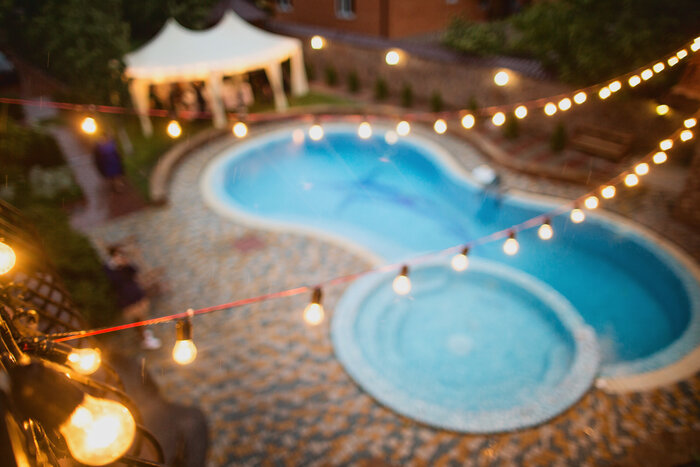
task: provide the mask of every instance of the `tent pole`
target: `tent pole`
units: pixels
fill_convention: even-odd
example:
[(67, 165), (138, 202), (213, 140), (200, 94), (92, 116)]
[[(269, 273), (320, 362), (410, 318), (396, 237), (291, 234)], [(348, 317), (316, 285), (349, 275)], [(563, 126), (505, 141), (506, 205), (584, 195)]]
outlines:
[(269, 82), (272, 88), (275, 104), (276, 111), (283, 111), (287, 109), (288, 103), (284, 91), (282, 83), (282, 78), (281, 63), (275, 62), (276, 63), (269, 64), (264, 68)]
[(301, 44), (296, 51), (291, 54), (290, 59), (291, 82), (292, 94), (295, 96), (305, 95), (309, 92), (307, 77), (304, 65), (303, 54)]
[(148, 115), (149, 105), (149, 83), (144, 80), (133, 79), (129, 84), (129, 89), (133, 105), (138, 114), (143, 134), (150, 137), (153, 133), (153, 129), (151, 121)]
[(227, 121), (225, 112), (222, 101), (222, 88), (223, 76), (219, 73), (211, 73), (208, 79), (208, 83), (210, 99), (210, 105), (212, 110), (214, 127), (218, 128), (222, 128), (226, 126)]

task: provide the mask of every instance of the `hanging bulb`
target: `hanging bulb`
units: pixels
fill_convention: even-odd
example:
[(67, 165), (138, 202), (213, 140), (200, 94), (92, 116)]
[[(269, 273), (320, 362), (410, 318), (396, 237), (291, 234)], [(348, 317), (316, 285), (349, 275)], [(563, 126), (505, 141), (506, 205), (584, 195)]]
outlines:
[(655, 153), (653, 157), (653, 162), (658, 165), (664, 163), (668, 158), (666, 153), (662, 151), (658, 151), (660, 152)]
[(315, 35), (311, 38), (310, 42), (311, 48), (315, 50), (319, 50), (323, 48), (325, 44), (324, 45), (325, 42), (322, 36), (316, 35)]
[(445, 133), (447, 129), (447, 125), (445, 120), (443, 119), (439, 119), (434, 122), (434, 131), (439, 134), (443, 134)]
[(16, 255), (13, 249), (8, 245), (1, 241), (0, 242), (0, 275), (6, 274), (13, 268), (16, 263)]
[(551, 226), (549, 217), (543, 223), (538, 229), (538, 235), (540, 239), (545, 240), (550, 240), (553, 236), (553, 229)]
[(551, 116), (555, 114), (557, 111), (557, 106), (551, 102), (546, 104), (544, 108), (544, 112), (547, 116)]
[(669, 66), (673, 67), (674, 66), (679, 63), (679, 61), (678, 57), (674, 56), (672, 57), (670, 57), (667, 62)]
[(519, 244), (515, 236), (515, 232), (511, 232), (508, 239), (504, 242), (503, 247), (503, 251), (508, 255), (513, 256), (518, 252), (519, 248)]
[(600, 99), (606, 99), (611, 96), (612, 92), (611, 91), (608, 87), (604, 87), (600, 89), (598, 94), (599, 94)]
[(653, 71), (656, 73), (659, 73), (665, 69), (665, 65), (661, 62), (657, 62), (653, 67)]
[(70, 367), (77, 372), (84, 375), (88, 375), (92, 374), (98, 370), (101, 364), (101, 354), (99, 349), (85, 348), (74, 348), (67, 357), (67, 361)]
[(92, 117), (87, 117), (82, 120), (81, 125), (81, 129), (84, 133), (89, 134), (91, 135), (96, 133), (97, 129), (97, 124), (96, 120)]
[(660, 149), (664, 151), (666, 151), (672, 148), (673, 146), (673, 141), (670, 139), (664, 139), (666, 140), (662, 140), (659, 144)]
[(624, 182), (627, 187), (631, 187), (635, 186), (639, 183), (639, 179), (637, 175), (633, 174), (627, 174), (624, 179)]
[(641, 79), (638, 75), (634, 75), (629, 78), (628, 83), (630, 87), (635, 87), (641, 83)]
[(396, 128), (396, 132), (398, 135), (403, 137), (408, 135), (410, 133), (411, 127), (408, 121), (401, 121), (397, 124)]
[(665, 104), (661, 104), (656, 106), (656, 113), (661, 116), (668, 114), (670, 110), (669, 106)]
[(370, 138), (372, 134), (372, 130), (371, 126), (368, 122), (364, 121), (358, 127), (358, 132), (357, 130), (358, 136), (362, 139), (366, 139)]
[[(240, 122), (235, 123), (232, 128), (232, 133), (238, 138), (243, 138), (247, 135), (248, 131), (247, 125), (243, 122), (238, 121)], [(302, 140), (303, 138), (303, 132), (302, 134)]]
[(641, 78), (646, 81), (647, 80), (649, 80), (653, 75), (653, 71), (650, 69), (645, 69), (641, 74)]
[(680, 133), (680, 137), (681, 141), (685, 142), (693, 138), (693, 134), (691, 130), (685, 130)]
[(467, 114), (462, 117), (461, 122), (462, 126), (466, 129), (471, 129), (475, 124), (475, 118), (472, 114)]
[(304, 321), (310, 325), (315, 326), (321, 323), (324, 319), (324, 309), (321, 303), (322, 293), (320, 288), (315, 288), (313, 291), (311, 301), (305, 308), (303, 312), (303, 317)]
[(584, 204), (587, 209), (592, 210), (597, 208), (599, 204), (599, 201), (597, 197), (593, 195), (590, 195), (592, 196), (588, 196), (584, 201)]
[(197, 355), (197, 349), (192, 339), (192, 327), (190, 318), (188, 316), (187, 318), (179, 319), (176, 324), (176, 342), (173, 348), (172, 356), (175, 362), (181, 365), (186, 365), (194, 361)]
[(514, 111), (515, 116), (520, 119), (522, 119), (526, 117), (528, 113), (527, 107), (523, 106), (525, 105), (521, 105), (517, 107), (516, 107)]
[(649, 165), (646, 163), (640, 163), (636, 165), (634, 169), (636, 174), (640, 176), (643, 176), (649, 173)]
[(689, 129), (695, 127), (697, 123), (697, 119), (695, 118), (689, 118), (684, 121), (684, 126)]
[(175, 120), (171, 120), (168, 124), (166, 129), (167, 133), (171, 138), (175, 139), (181, 136), (182, 132), (182, 130), (180, 124)]
[(565, 111), (569, 110), (571, 108), (572, 104), (571, 100), (568, 98), (564, 98), (559, 101), (558, 106), (560, 110)]
[(684, 59), (688, 54), (687, 50), (683, 49), (682, 49), (678, 51), (676, 55), (678, 59)]
[(601, 189), (601, 193), (602, 197), (606, 199), (610, 199), (614, 197), (616, 192), (615, 186), (609, 185)]
[(609, 90), (614, 93), (620, 90), (622, 86), (620, 81), (612, 81), (608, 86)]
[(585, 215), (584, 211), (577, 207), (575, 207), (575, 208), (571, 210), (570, 217), (571, 221), (574, 223), (580, 223), (584, 221), (586, 216)]
[(581, 91), (574, 95), (574, 102), (579, 105), (584, 103), (587, 99), (587, 95), (585, 92)]
[(498, 71), (494, 76), (494, 83), (498, 86), (505, 86), (509, 81), (509, 74), (505, 71)]
[(496, 126), (501, 126), (505, 123), (506, 119), (506, 115), (502, 112), (498, 112), (492, 116), (492, 123)]
[(451, 260), (451, 266), (455, 271), (460, 272), (464, 271), (468, 268), (469, 262), (468, 254), (469, 252), (469, 247), (464, 247), (461, 252), (453, 256)]
[(410, 293), (411, 289), (411, 282), (408, 276), (409, 274), (409, 270), (407, 265), (403, 265), (400, 272), (393, 281), (392, 286), (396, 294), (401, 295), (406, 295)]
[(321, 125), (317, 124), (313, 124), (309, 129), (309, 137), (314, 141), (318, 141), (322, 139), (324, 135), (324, 131)]

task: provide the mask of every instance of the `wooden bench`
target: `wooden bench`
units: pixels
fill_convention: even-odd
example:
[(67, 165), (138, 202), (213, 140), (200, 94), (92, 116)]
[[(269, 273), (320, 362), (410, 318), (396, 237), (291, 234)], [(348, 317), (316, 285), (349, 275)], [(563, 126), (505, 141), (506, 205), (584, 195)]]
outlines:
[(572, 146), (590, 154), (602, 157), (614, 161), (619, 161), (627, 154), (631, 147), (633, 140), (633, 135), (629, 133), (588, 125), (583, 125), (576, 128), (571, 139)]

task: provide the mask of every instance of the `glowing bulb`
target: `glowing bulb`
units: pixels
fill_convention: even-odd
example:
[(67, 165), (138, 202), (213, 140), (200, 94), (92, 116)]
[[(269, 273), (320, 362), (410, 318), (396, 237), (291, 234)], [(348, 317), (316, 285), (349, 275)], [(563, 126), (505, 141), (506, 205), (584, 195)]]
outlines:
[(514, 113), (517, 118), (522, 119), (526, 117), (528, 112), (527, 107), (523, 106), (525, 105), (519, 105), (514, 111)]
[(665, 69), (665, 65), (661, 62), (657, 62), (653, 67), (653, 71), (657, 73), (659, 73)]
[(321, 125), (317, 124), (313, 124), (309, 129), (309, 137), (314, 141), (318, 141), (322, 139), (324, 135), (324, 131)]
[(679, 60), (681, 60), (685, 58), (688, 54), (688, 52), (684, 49), (682, 49), (678, 51), (676, 55)]
[(372, 130), (371, 125), (367, 122), (366, 121), (361, 123), (358, 127), (358, 136), (362, 139), (366, 139), (370, 138), (372, 134)]
[(505, 71), (498, 71), (494, 76), (494, 83), (498, 86), (505, 86), (509, 81), (509, 74)]
[(408, 267), (403, 265), (400, 272), (393, 281), (392, 286), (394, 291), (399, 295), (406, 295), (410, 293), (411, 289), (411, 282), (408, 276)]
[(462, 117), (461, 122), (462, 126), (466, 129), (470, 129), (474, 126), (475, 122), (475, 118), (472, 114), (467, 114)]
[(84, 375), (88, 375), (92, 374), (98, 370), (101, 364), (101, 354), (99, 349), (86, 348), (78, 349), (76, 348), (71, 351), (67, 358), (68, 364), (77, 372)]
[(568, 98), (563, 98), (563, 99), (559, 101), (558, 106), (560, 110), (565, 111), (571, 108), (572, 104), (571, 100)]
[(546, 104), (544, 108), (544, 112), (547, 116), (551, 116), (555, 114), (557, 112), (557, 108), (556, 105), (550, 102)]
[(580, 223), (584, 221), (585, 219), (585, 215), (584, 211), (578, 208), (573, 208), (570, 214), (570, 218), (572, 222), (576, 223)]
[(519, 248), (519, 243), (515, 237), (515, 233), (512, 232), (506, 240), (503, 245), (503, 250), (505, 254), (512, 256), (518, 252)]
[(599, 205), (599, 201), (597, 197), (593, 195), (587, 197), (584, 201), (584, 205), (587, 209), (591, 210), (596, 209)]
[(574, 95), (574, 102), (579, 105), (584, 103), (586, 101), (587, 97), (586, 93), (582, 91)]
[(323, 48), (325, 44), (324, 38), (318, 35), (315, 35), (311, 38), (310, 43), (311, 47), (315, 50), (319, 50)]
[(396, 128), (396, 132), (398, 135), (403, 137), (408, 135), (410, 133), (411, 127), (408, 121), (401, 121), (397, 124)]
[(659, 144), (660, 149), (664, 151), (666, 151), (672, 148), (673, 146), (673, 141), (669, 139), (664, 139), (666, 140), (662, 140)]
[(637, 175), (633, 174), (629, 174), (625, 176), (624, 181), (625, 185), (629, 187), (632, 187), (638, 185), (639, 181), (639, 179)]
[(653, 75), (653, 71), (650, 69), (645, 69), (641, 74), (641, 78), (646, 81), (647, 80), (649, 80)]
[(667, 158), (668, 158), (666, 153), (662, 151), (660, 151), (653, 155), (653, 162), (658, 165), (663, 163), (666, 162)]
[(394, 66), (398, 64), (400, 60), (400, 56), (398, 52), (394, 50), (390, 50), (392, 51), (387, 52), (385, 58), (386, 63), (391, 66)]
[(390, 130), (385, 133), (385, 142), (389, 145), (393, 145), (397, 143), (399, 138), (399, 137), (396, 132)]
[(116, 461), (127, 452), (133, 442), (136, 426), (133, 416), (125, 406), (115, 401), (98, 398), (85, 394), (82, 402), (59, 428), (61, 433), (72, 456), (76, 461), (88, 465), (105, 465)]
[(661, 104), (656, 106), (656, 113), (661, 116), (668, 114), (670, 109), (668, 105), (664, 104)]
[(6, 274), (8, 272), (13, 268), (16, 263), (16, 255), (13, 249), (8, 245), (0, 241), (0, 275)]
[(538, 229), (538, 235), (540, 239), (545, 240), (550, 240), (553, 236), (553, 229), (551, 226), (549, 219), (547, 219)]
[(672, 57), (670, 57), (667, 62), (669, 66), (673, 67), (674, 66), (679, 63), (679, 61), (678, 57), (674, 56)]
[(649, 165), (646, 163), (640, 163), (636, 165), (634, 170), (637, 175), (641, 176), (645, 175), (649, 173)]
[(177, 321), (176, 326), (176, 342), (173, 348), (172, 355), (174, 361), (181, 365), (187, 365), (194, 361), (197, 355), (197, 349), (192, 339), (192, 326), (189, 317)]
[(688, 130), (685, 130), (680, 133), (680, 137), (681, 141), (685, 142), (693, 138), (693, 134), (692, 131)]
[[(238, 122), (233, 125), (232, 130), (233, 134), (238, 138), (242, 138), (246, 136), (248, 132), (248, 129), (246, 124), (242, 122)], [(303, 134), (302, 132), (302, 136), (303, 138)]]
[(443, 134), (445, 133), (447, 129), (447, 125), (445, 121), (446, 120), (441, 119), (437, 119), (434, 124), (434, 128), (435, 132), (439, 134)]
[(303, 313), (303, 317), (304, 321), (310, 325), (315, 326), (321, 323), (324, 319), (324, 315), (325, 315), (323, 307), (321, 304), (321, 296), (322, 296), (320, 288), (315, 288), (312, 295), (311, 301), (305, 308)]
[(455, 271), (460, 272), (465, 271), (468, 267), (469, 263), (468, 254), (469, 250), (466, 246), (461, 252), (453, 256), (451, 260), (451, 266)]
[(692, 128), (696, 126), (697, 122), (698, 121), (694, 118), (689, 118), (684, 121), (684, 124), (685, 128)]
[(600, 99), (607, 99), (612, 93), (608, 87), (604, 87), (600, 89), (598, 94), (599, 94)]
[(89, 134), (95, 134), (97, 130), (97, 125), (96, 120), (92, 117), (87, 117), (82, 120), (81, 125), (81, 129), (84, 133)]
[(634, 87), (640, 84), (641, 83), (641, 79), (638, 75), (634, 75), (629, 78), (628, 83), (631, 86), (629, 87)]
[(604, 187), (601, 191), (601, 193), (602, 197), (606, 199), (610, 199), (614, 197), (616, 192), (616, 190), (614, 186), (610, 185)]
[(168, 124), (166, 130), (167, 134), (172, 138), (177, 138), (181, 136), (182, 130), (180, 124), (175, 120), (171, 120)]
[(621, 81), (612, 81), (608, 86), (608, 87), (612, 93), (616, 92), (620, 90), (622, 86), (620, 82)]
[(496, 126), (501, 126), (505, 123), (506, 119), (505, 114), (502, 112), (498, 112), (492, 116), (492, 123)]
[(696, 42), (694, 42), (690, 47), (690, 49), (694, 52), (695, 52), (700, 49), (700, 43)]

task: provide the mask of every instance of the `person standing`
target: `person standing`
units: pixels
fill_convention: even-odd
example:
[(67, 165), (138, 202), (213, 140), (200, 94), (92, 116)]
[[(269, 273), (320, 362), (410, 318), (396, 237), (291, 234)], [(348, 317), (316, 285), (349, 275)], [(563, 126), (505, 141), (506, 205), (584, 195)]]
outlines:
[(102, 132), (93, 150), (93, 155), (95, 164), (100, 174), (107, 180), (111, 190), (117, 192), (121, 192), (125, 188), (124, 171), (121, 154), (119, 152), (116, 141), (105, 132)]

